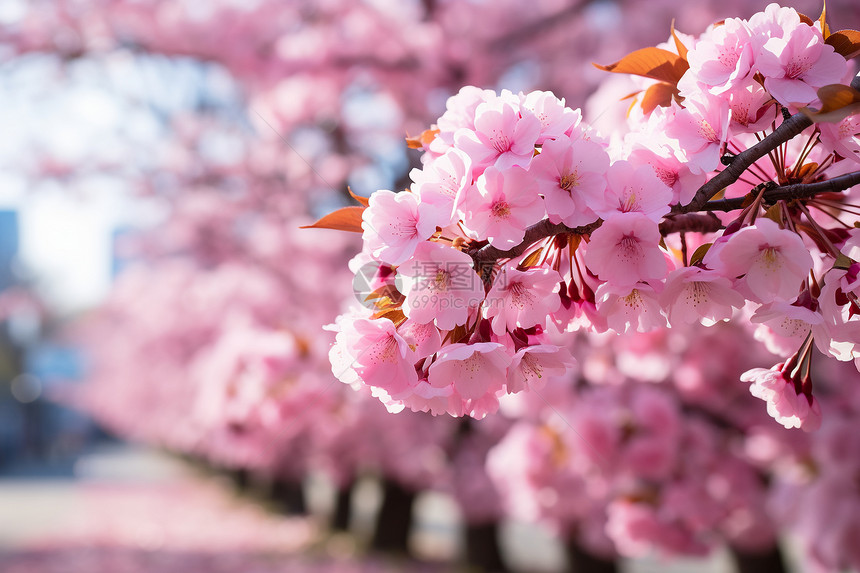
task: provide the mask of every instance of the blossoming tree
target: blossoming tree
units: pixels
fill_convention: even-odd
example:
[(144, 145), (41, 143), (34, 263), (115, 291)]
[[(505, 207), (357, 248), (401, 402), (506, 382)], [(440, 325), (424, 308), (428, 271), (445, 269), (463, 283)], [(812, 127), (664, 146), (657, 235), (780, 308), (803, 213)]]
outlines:
[(553, 334), (587, 331), (640, 332), (697, 322), (707, 325), (726, 320), (762, 325), (763, 337), (778, 338), (783, 359), (770, 368), (751, 369), (741, 376), (779, 424), (816, 430), (823, 416), (813, 391), (810, 363), (815, 348), (829, 358), (860, 364), (857, 204), (860, 92), (850, 62), (860, 48), (856, 30), (830, 31), (824, 14), (815, 22), (791, 9), (772, 4), (747, 20), (730, 19), (715, 24), (698, 38), (672, 32), (669, 44), (636, 51), (602, 70), (639, 76), (626, 128), (604, 138), (550, 92), (518, 94), (467, 87), (451, 98), (436, 125), (409, 144), (423, 149), (422, 167), (411, 172), (412, 185), (404, 194), (378, 190), (362, 208), (349, 208), (326, 216), (314, 225), (362, 232), (365, 247), (360, 260), (375, 269), (376, 283), (364, 306), (340, 317), (332, 371), (344, 381), (368, 385), (393, 412), (404, 408), (480, 418), (496, 411), (503, 395), (542, 388), (548, 379), (568, 375), (573, 363), (566, 346), (552, 343)]

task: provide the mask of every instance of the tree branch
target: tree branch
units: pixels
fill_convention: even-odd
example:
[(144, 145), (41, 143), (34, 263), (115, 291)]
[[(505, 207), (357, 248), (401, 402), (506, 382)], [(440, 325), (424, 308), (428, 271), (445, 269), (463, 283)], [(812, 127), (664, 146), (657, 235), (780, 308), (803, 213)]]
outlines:
[(678, 232), (692, 232), (705, 233), (716, 232), (723, 228), (722, 222), (712, 213), (690, 213), (686, 214), (668, 215), (659, 225), (659, 229), (662, 236)]
[[(738, 180), (743, 173), (754, 163), (782, 144), (790, 140), (807, 128), (813, 125), (813, 121), (802, 113), (797, 113), (786, 120), (775, 130), (754, 146), (736, 155), (727, 168), (722, 171), (699, 188), (691, 202), (685, 206), (677, 205), (672, 208), (672, 213), (685, 213), (701, 211), (706, 203), (720, 191)], [(860, 76), (855, 76), (850, 85), (856, 89), (860, 89)]]
[[(801, 183), (775, 187), (763, 194), (763, 203), (773, 204), (780, 200), (792, 200), (810, 198), (823, 193), (832, 192), (840, 192), (860, 184), (860, 170), (819, 182), (805, 184)], [(728, 212), (742, 208), (745, 197), (727, 199), (705, 202), (700, 211), (715, 211)]]
[(812, 125), (812, 120), (802, 113), (798, 113), (782, 123), (779, 127), (761, 141), (735, 156), (729, 166), (699, 188), (691, 202), (685, 206), (678, 205), (673, 207), (672, 213), (686, 213), (700, 211), (709, 200), (723, 189), (737, 181), (752, 164), (772, 151), (782, 144), (790, 140)]
[(521, 255), (531, 246), (543, 239), (563, 234), (570, 234), (583, 235), (590, 234), (602, 224), (601, 218), (590, 224), (574, 228), (569, 227), (561, 223), (553, 224), (547, 218), (526, 229), (523, 240), (516, 246), (507, 250), (502, 250), (490, 245), (486, 245), (476, 250), (467, 253), (473, 258), (475, 269), (484, 279), (488, 278), (487, 269), (491, 270), (496, 261), (503, 259), (510, 259)]
[(527, 23), (520, 28), (508, 32), (492, 40), (489, 44), (490, 49), (509, 49), (512, 45), (527, 41), (530, 39), (539, 37), (550, 29), (559, 25), (563, 24), (565, 19), (577, 15), (590, 2), (573, 2), (572, 4), (552, 14), (540, 18), (534, 21)]

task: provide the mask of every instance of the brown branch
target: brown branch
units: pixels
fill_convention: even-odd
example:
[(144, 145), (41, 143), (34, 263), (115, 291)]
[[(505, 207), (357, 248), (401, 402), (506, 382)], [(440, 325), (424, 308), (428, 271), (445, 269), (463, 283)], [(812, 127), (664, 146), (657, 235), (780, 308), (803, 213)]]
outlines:
[(707, 233), (716, 232), (723, 228), (722, 222), (712, 213), (700, 214), (702, 213), (687, 213), (689, 214), (668, 215), (659, 225), (659, 229), (662, 236), (679, 232), (690, 232)]
[(673, 206), (672, 213), (687, 213), (701, 211), (704, 205), (713, 197), (722, 190), (738, 180), (751, 165), (784, 143), (790, 140), (814, 123), (805, 114), (798, 113), (782, 123), (779, 127), (761, 141), (735, 156), (729, 166), (699, 188), (691, 202), (683, 206), (679, 205)]
[[(801, 183), (775, 187), (765, 192), (762, 201), (767, 204), (773, 204), (781, 200), (787, 201), (810, 198), (820, 194), (831, 192), (836, 193), (840, 192), (860, 184), (860, 170), (816, 183)], [(742, 208), (746, 197), (726, 199), (706, 202), (702, 207), (700, 211), (715, 211), (728, 212)]]
[(489, 280), (489, 274), (497, 261), (503, 259), (510, 259), (521, 255), (533, 245), (543, 239), (563, 234), (587, 235), (591, 233), (602, 224), (601, 218), (590, 224), (574, 228), (569, 227), (561, 223), (553, 224), (547, 218), (526, 229), (524, 239), (516, 246), (507, 250), (501, 250), (491, 245), (487, 245), (467, 253), (472, 257), (475, 269), (485, 280)]
[(565, 19), (578, 15), (580, 12), (589, 2), (574, 2), (568, 6), (554, 13), (525, 24), (521, 27), (506, 33), (492, 40), (489, 44), (489, 48), (494, 50), (499, 49), (510, 49), (512, 45), (522, 43), (534, 38), (539, 38), (549, 30), (564, 23)]
[[(783, 122), (779, 127), (757, 144), (735, 156), (727, 168), (699, 188), (691, 202), (685, 206), (677, 205), (672, 208), (672, 213), (685, 213), (701, 211), (707, 202), (723, 189), (737, 181), (751, 165), (784, 143), (790, 140), (812, 125), (813, 121), (802, 113), (798, 113)], [(850, 85), (856, 89), (860, 89), (860, 76), (855, 76)]]

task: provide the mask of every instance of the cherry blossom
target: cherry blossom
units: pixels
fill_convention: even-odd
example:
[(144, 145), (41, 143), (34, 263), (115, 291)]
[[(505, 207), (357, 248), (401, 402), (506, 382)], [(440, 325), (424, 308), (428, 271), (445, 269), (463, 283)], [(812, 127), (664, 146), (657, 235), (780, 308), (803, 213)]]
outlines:
[(607, 218), (618, 212), (622, 213), (637, 212), (644, 214), (654, 222), (658, 222), (663, 216), (669, 212), (669, 202), (673, 196), (670, 189), (648, 164), (635, 167), (626, 161), (616, 161), (607, 172), (608, 188), (601, 202), (595, 204), (594, 209), (602, 217)]
[(750, 72), (753, 61), (753, 47), (750, 39), (751, 33), (744, 21), (736, 18), (728, 18), (721, 25), (710, 28), (687, 54), (687, 58), (691, 71), (699, 81), (707, 85), (712, 93), (720, 93), (747, 77)]
[(592, 207), (600, 202), (606, 186), (604, 175), (609, 167), (609, 156), (599, 144), (592, 141), (571, 139), (562, 135), (543, 144), (540, 154), (534, 158), (529, 170), (538, 182), (538, 190), (544, 197), (547, 215), (552, 223), (562, 222), (569, 226), (574, 227), (590, 223), (597, 219)]
[(729, 278), (741, 277), (742, 284), (749, 289), (752, 299), (764, 303), (776, 300), (791, 301), (797, 297), (800, 283), (806, 276), (812, 267), (812, 258), (798, 235), (782, 229), (774, 222), (768, 219), (758, 219), (755, 225), (744, 228), (730, 236), (723, 248), (718, 250), (718, 254), (705, 262), (714, 265), (714, 269)]
[(566, 349), (554, 345), (541, 344), (533, 346), (527, 346), (519, 349), (512, 359), (507, 376), (507, 392), (515, 393), (532, 389), (539, 390), (544, 387), (550, 378), (561, 378), (568, 374), (575, 362)]
[(660, 294), (661, 303), (666, 310), (669, 323), (675, 325), (699, 322), (706, 326), (714, 325), (716, 322), (729, 320), (732, 316), (734, 308), (741, 308), (745, 302), (744, 297), (733, 288), (732, 282), (713, 271), (695, 267), (684, 267), (672, 271), (667, 278), (665, 287)]
[(515, 167), (503, 171), (491, 166), (479, 178), (476, 185), (477, 193), (471, 193), (462, 200), (460, 207), (468, 218), (467, 228), (474, 232), (478, 238), (486, 238), (495, 246), (502, 248), (513, 247), (523, 239), (526, 227), (539, 221), (545, 214), (544, 205), (537, 193), (537, 185), (524, 169)]
[(547, 267), (536, 267), (521, 271), (512, 265), (503, 269), (496, 277), (492, 287), (487, 295), (483, 308), (484, 317), (490, 319), (493, 332), (497, 335), (502, 335), (507, 331), (512, 331), (518, 328), (528, 328), (545, 325), (547, 315), (557, 310), (561, 303), (558, 293), (561, 278), (557, 272)]
[(786, 378), (781, 365), (777, 365), (770, 369), (757, 368), (747, 371), (741, 377), (741, 381), (751, 383), (750, 390), (752, 395), (766, 402), (768, 414), (788, 429), (793, 428), (801, 428), (807, 431), (814, 431), (821, 425), (821, 409), (814, 397), (798, 391), (795, 384), (790, 380)]
[(419, 323), (427, 323), (434, 322), (441, 330), (448, 330), (465, 323), (471, 311), (477, 308), (484, 295), (479, 279), (472, 267), (472, 260), (464, 253), (444, 246), (438, 243), (424, 242), (418, 245), (412, 258), (398, 269), (398, 273), (403, 277), (405, 302), (403, 306), (403, 313), (412, 320)]
[(438, 224), (444, 222), (431, 205), (420, 202), (417, 196), (409, 192), (399, 193), (384, 190), (373, 193), (368, 207), (363, 214), (363, 238), (368, 249), (372, 255), (381, 261), (393, 265), (399, 265), (411, 257), (418, 243), (430, 237)]
[(487, 167), (494, 165), (499, 169), (507, 169), (514, 166), (528, 166), (533, 155), (534, 148), (541, 131), (541, 121), (531, 113), (520, 113), (518, 102), (514, 105), (509, 98), (496, 97), (479, 105), (475, 112), (474, 131), (463, 127), (455, 133), (455, 145), (470, 155), (473, 160), (473, 173), (477, 176)]
[(793, 28), (782, 28), (783, 35), (770, 37), (761, 48), (755, 59), (755, 68), (765, 77), (764, 86), (775, 99), (784, 105), (800, 105), (807, 104), (817, 99), (816, 89), (827, 84), (838, 83), (846, 71), (845, 59), (833, 50), (832, 46), (825, 44), (821, 31), (811, 26), (798, 22)]
[(489, 342), (472, 344), (452, 344), (440, 351), (437, 360), (430, 366), (428, 381), (432, 387), (441, 388), (452, 386), (455, 393), (464, 400), (464, 411), (477, 418), (483, 418), (486, 414), (495, 412), (498, 408), (498, 394), (503, 393), (507, 379), (507, 370), (512, 360), (502, 344)]
[(667, 261), (658, 244), (660, 236), (656, 224), (645, 215), (638, 212), (616, 214), (606, 219), (603, 225), (593, 233), (585, 257), (585, 263), (600, 278), (619, 287), (631, 286), (641, 280), (658, 280), (664, 278), (669, 270)]

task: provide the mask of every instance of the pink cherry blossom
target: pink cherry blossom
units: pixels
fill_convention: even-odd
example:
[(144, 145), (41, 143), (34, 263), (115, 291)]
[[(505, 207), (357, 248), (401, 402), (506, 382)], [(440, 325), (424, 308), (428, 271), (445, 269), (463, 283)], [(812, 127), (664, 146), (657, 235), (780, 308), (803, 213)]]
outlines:
[(463, 402), (455, 392), (453, 383), (440, 387), (433, 386), (425, 379), (421, 379), (413, 388), (413, 392), (403, 398), (402, 402), (414, 412), (428, 412), (435, 416), (445, 414), (457, 417), (464, 416), (464, 407)]
[(595, 204), (593, 208), (602, 218), (608, 218), (617, 213), (640, 212), (656, 223), (670, 210), (669, 203), (672, 199), (672, 190), (658, 177), (651, 165), (642, 165), (635, 167), (629, 162), (622, 160), (612, 164), (607, 173), (608, 187), (601, 202)]
[(721, 25), (711, 27), (699, 40), (687, 55), (691, 73), (701, 82), (707, 85), (712, 93), (719, 94), (731, 87), (737, 82), (744, 79), (750, 72), (753, 59), (753, 49), (750, 30), (742, 19), (728, 18)]
[[(821, 314), (803, 306), (790, 304), (782, 301), (775, 301), (758, 307), (749, 322), (759, 325), (754, 334), (756, 340), (762, 341), (770, 352), (784, 356), (788, 356), (799, 348), (804, 339), (814, 327), (820, 325), (823, 321)], [(824, 334), (823, 329), (814, 328), (813, 334)]]
[(846, 70), (846, 61), (841, 55), (835, 52), (832, 46), (824, 43), (824, 39), (820, 31), (814, 27), (802, 23), (786, 30), (784, 36), (768, 38), (756, 56), (755, 68), (765, 77), (764, 86), (777, 101), (784, 105), (806, 105), (817, 99), (816, 88), (833, 83), (839, 83)]
[(405, 301), (402, 308), (405, 315), (412, 320), (419, 323), (435, 323), (441, 330), (448, 330), (465, 323), (471, 311), (477, 307), (484, 297), (483, 287), (480, 279), (473, 269), (472, 259), (461, 251), (433, 242), (425, 242), (418, 245), (412, 259), (398, 268), (398, 274), (403, 276)]
[(474, 86), (463, 86), (458, 93), (448, 98), (446, 105), (446, 110), (437, 121), (437, 126), (440, 131), (430, 144), (430, 151), (438, 155), (442, 155), (453, 146), (455, 133), (462, 128), (474, 130), (474, 123), (475, 111), (479, 105), (498, 96), (491, 90), (484, 90)]
[(752, 38), (762, 43), (773, 37), (781, 38), (791, 33), (794, 29), (802, 24), (799, 14), (794, 8), (788, 7), (783, 7), (776, 3), (771, 3), (766, 6), (764, 11), (755, 13), (748, 21), (748, 25), (752, 33)]
[(410, 176), (413, 182), (413, 191), (420, 199), (421, 203), (431, 204), (440, 208), (444, 215), (436, 225), (444, 227), (453, 222), (456, 212), (458, 198), (469, 194), (473, 185), (472, 180), (471, 157), (456, 148), (452, 148), (430, 163), (425, 164), (422, 169), (412, 169)]
[(776, 300), (791, 301), (797, 297), (800, 284), (812, 267), (812, 258), (800, 237), (794, 233), (782, 229), (772, 220), (760, 217), (753, 226), (746, 227), (731, 235), (725, 245), (718, 252), (718, 256), (705, 260), (709, 265), (713, 263), (713, 268), (728, 278), (743, 277), (742, 282), (749, 290), (754, 300), (765, 303)]
[(561, 303), (558, 293), (560, 288), (561, 278), (558, 272), (546, 266), (519, 271), (513, 264), (504, 268), (496, 277), (484, 303), (483, 309), (484, 317), (490, 319), (493, 332), (497, 335), (520, 328), (530, 328), (537, 325), (545, 326), (547, 315), (557, 310)]
[(417, 245), (429, 237), (435, 232), (437, 224), (443, 222), (437, 211), (431, 205), (420, 203), (417, 196), (408, 192), (394, 193), (387, 190), (378, 190), (369, 198), (369, 205), (364, 211), (362, 217), (363, 238), (367, 249), (380, 261), (393, 265), (399, 265), (411, 257)]
[(540, 221), (545, 215), (544, 205), (537, 192), (537, 185), (528, 172), (518, 166), (503, 171), (492, 167), (486, 170), (478, 180), (476, 185), (477, 193), (472, 193), (465, 197), (460, 204), (460, 209), (465, 213), (467, 221), (466, 227), (480, 239), (488, 239), (492, 245), (502, 249), (512, 248), (522, 241), (527, 227)]
[(464, 405), (465, 411), (474, 417), (479, 418), (498, 409), (498, 394), (503, 393), (507, 377), (507, 369), (511, 362), (511, 358), (506, 351), (504, 345), (497, 343), (489, 343), (463, 344), (459, 343), (446, 346), (438, 353), (437, 358), (429, 368), (428, 381), (432, 387), (443, 388), (453, 384), (454, 391), (465, 401)]
[(606, 186), (605, 173), (609, 166), (609, 156), (602, 146), (592, 141), (574, 139), (562, 135), (543, 144), (540, 154), (534, 158), (529, 170), (538, 183), (538, 190), (544, 197), (547, 213), (551, 222), (556, 223), (561, 222), (571, 227), (575, 227), (593, 222), (598, 218), (591, 206), (600, 201)]
[(660, 305), (655, 289), (646, 283), (639, 283), (635, 285), (625, 287), (608, 282), (600, 286), (595, 293), (597, 301), (597, 310), (606, 320), (608, 327), (619, 333), (624, 333), (630, 331), (645, 332), (666, 326), (666, 319), (662, 314)]
[(539, 345), (522, 347), (513, 357), (507, 375), (507, 392), (514, 393), (534, 389), (538, 390), (544, 387), (550, 378), (565, 377), (576, 362), (567, 350), (554, 345), (540, 344)]
[(824, 122), (817, 124), (820, 130), (820, 138), (821, 142), (827, 149), (831, 149), (843, 157), (854, 160), (856, 162), (860, 162), (860, 114), (855, 113), (835, 123)]
[(531, 91), (522, 98), (522, 107), (531, 112), (539, 120), (541, 125), (540, 134), (535, 144), (542, 144), (551, 139), (556, 139), (578, 126), (581, 120), (581, 113), (578, 109), (574, 110), (566, 106), (564, 98), (559, 99), (553, 93), (544, 91)]
[(352, 368), (365, 384), (382, 389), (389, 395), (394, 396), (409, 391), (417, 381), (417, 375), (414, 366), (414, 358), (406, 340), (397, 333), (394, 323), (387, 319), (368, 319), (360, 318), (351, 323), (351, 329), (344, 329), (343, 345), (345, 354), (352, 358)]
[(766, 130), (775, 119), (776, 111), (772, 105), (771, 95), (755, 80), (749, 78), (744, 81), (735, 84), (723, 95), (728, 99), (731, 115), (730, 132), (735, 133), (751, 133)]
[(682, 267), (671, 272), (667, 278), (665, 287), (660, 294), (660, 299), (671, 325), (689, 324), (699, 322), (706, 326), (711, 326), (717, 322), (729, 320), (732, 316), (734, 308), (742, 308), (745, 302), (744, 297), (734, 289), (731, 281), (715, 272), (696, 267)]
[(541, 121), (528, 111), (521, 113), (517, 106), (507, 99), (497, 97), (478, 106), (475, 113), (474, 130), (462, 128), (455, 133), (455, 146), (464, 151), (473, 159), (473, 173), (475, 178), (488, 167), (494, 165), (501, 170), (516, 166), (528, 166), (534, 153), (534, 147), (541, 131)]
[(585, 262), (589, 269), (601, 279), (620, 287), (629, 287), (642, 280), (658, 280), (664, 278), (669, 270), (669, 266), (664, 254), (659, 247), (660, 234), (656, 223), (640, 212), (617, 213), (607, 218), (601, 226), (592, 233), (585, 256)]
[(751, 382), (750, 391), (752, 395), (766, 402), (768, 414), (788, 429), (793, 428), (801, 428), (806, 431), (813, 431), (819, 429), (821, 422), (821, 410), (815, 398), (797, 391), (793, 382), (787, 379), (781, 369), (783, 365), (776, 365), (772, 369), (756, 368), (748, 371), (741, 375), (741, 382)]
[(404, 338), (412, 351), (415, 360), (419, 360), (435, 353), (442, 347), (442, 340), (441, 335), (438, 329), (432, 322), (424, 323), (417, 322), (413, 320), (405, 320), (397, 329), (398, 333)]
[(857, 299), (860, 295), (860, 264), (854, 262), (847, 270), (834, 268), (826, 273), (818, 300), (823, 320), (823, 327), (827, 335), (816, 337), (816, 343), (822, 352), (841, 361), (848, 361), (860, 358), (860, 304)]
[[(634, 166), (650, 165), (656, 175), (664, 185), (672, 190), (671, 203), (685, 205), (691, 201), (695, 193), (706, 180), (706, 175), (702, 173), (693, 173), (687, 164), (683, 153), (675, 140), (665, 137), (656, 136), (649, 128), (649, 132), (636, 132), (629, 134), (625, 141), (630, 145), (630, 152), (626, 159)], [(654, 130), (661, 130), (665, 127), (657, 122), (651, 126)], [(652, 118), (658, 115), (652, 113)]]
[(680, 147), (686, 155), (690, 169), (697, 173), (711, 171), (719, 165), (720, 150), (727, 137), (730, 115), (729, 103), (723, 98), (706, 93), (689, 94), (684, 103), (684, 109), (677, 110), (673, 120), (667, 124), (667, 134), (671, 137), (677, 139)]

